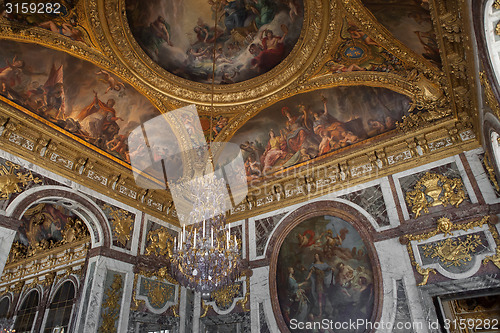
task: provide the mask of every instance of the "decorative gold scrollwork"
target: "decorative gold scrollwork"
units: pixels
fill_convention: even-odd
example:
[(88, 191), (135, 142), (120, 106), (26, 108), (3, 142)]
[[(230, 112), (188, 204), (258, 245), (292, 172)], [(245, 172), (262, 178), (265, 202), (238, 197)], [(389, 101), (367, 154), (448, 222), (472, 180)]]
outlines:
[(112, 223), (114, 230), (114, 232), (118, 239), (118, 242), (125, 246), (130, 239), (133, 228), (133, 224), (134, 220), (132, 215), (128, 211), (121, 209), (113, 209), (110, 205), (105, 204), (102, 208), (109, 210), (112, 218)]
[(500, 269), (500, 247), (497, 246), (496, 250), (496, 254), (492, 256), (487, 257), (483, 260), (483, 264), (487, 264), (490, 261)]
[(204, 318), (207, 314), (208, 312), (211, 307), (211, 305), (207, 304), (206, 305), (202, 299), (201, 304), (203, 310), (204, 310), (203, 314), (200, 315), (200, 318)]
[(158, 281), (144, 280), (144, 286), (148, 294), (147, 296), (151, 304), (156, 307), (160, 307), (164, 305), (173, 295), (175, 291), (175, 289), (172, 285), (168, 286)]
[(432, 268), (422, 268), (418, 263), (414, 262), (414, 264), (415, 268), (420, 275), (422, 275), (422, 280), (419, 284), (418, 282), (418, 286), (422, 286), (427, 284), (429, 276), (432, 272), (432, 274), (436, 274), (436, 270)]
[(241, 286), (238, 282), (228, 286), (217, 290), (211, 293), (212, 298), (215, 302), (218, 307), (223, 308), (228, 308), (232, 303), (235, 297), (239, 294)]
[(106, 290), (105, 294), (106, 298), (102, 305), (102, 323), (98, 331), (100, 333), (106, 333), (117, 332), (116, 323), (119, 317), (120, 310), (120, 306), (121, 292), (123, 284), (123, 279), (121, 275), (115, 273), (111, 286)]
[(161, 228), (154, 230), (149, 231), (147, 238), (147, 246), (145, 250), (145, 254), (148, 255), (166, 256), (170, 257), (172, 251), (173, 241), (173, 237), (167, 228), (161, 226)]
[(19, 172), (15, 175), (15, 170), (19, 170), (20, 166), (13, 163), (8, 160), (4, 165), (0, 165), (0, 199), (9, 199), (11, 194), (23, 192), (20, 183), (24, 187), (28, 185), (29, 182), (38, 183), (43, 182), (38, 177), (34, 177), (30, 171), (23, 173)]
[(406, 193), (406, 202), (411, 208), (416, 217), (420, 216), (422, 212), (428, 213), (430, 207), (441, 205), (446, 206), (450, 204), (457, 207), (463, 202), (466, 197), (466, 195), (463, 189), (463, 181), (459, 178), (451, 178), (438, 174), (427, 172), (416, 184), (413, 190)]
[(490, 157), (488, 153), (485, 153), (483, 162), (486, 169), (487, 170), (490, 181), (492, 182), (494, 186), (497, 191), (500, 191), (500, 187), (497, 181), (495, 171), (492, 165)]
[(438, 257), (446, 267), (455, 266), (461, 266), (472, 260), (471, 254), (480, 246), (483, 244), (479, 235), (475, 234), (476, 235), (467, 235), (466, 240), (448, 238), (448, 239), (441, 241), (436, 244), (427, 244), (422, 247), (424, 256), (430, 258)]
[[(443, 233), (445, 237), (454, 230), (461, 230), (466, 231), (473, 228), (481, 226), (489, 222), (491, 216), (486, 216), (481, 219), (476, 221), (472, 221), (464, 224), (455, 224), (448, 218), (443, 217), (438, 219), (436, 229), (428, 233), (416, 234), (409, 234), (405, 235), (400, 238), (402, 244), (406, 244), (408, 253), (412, 264), (417, 272), (423, 277), (422, 281), (417, 285), (420, 286), (427, 284), (430, 273), (435, 274), (436, 270), (432, 268), (422, 268), (416, 261), (415, 256), (411, 245), (411, 241), (421, 242), (435, 236), (440, 233)], [(436, 247), (428, 247), (427, 253), (432, 257), (438, 257), (446, 263), (447, 262), (457, 266), (462, 262), (467, 261), (470, 252), (474, 250), (479, 245), (480, 239), (472, 238), (468, 246), (463, 247), (459, 241), (455, 243), (450, 239), (443, 241)], [(490, 225), (490, 230), (497, 229), (492, 225)], [(426, 247), (424, 244), (424, 252)]]
[(250, 278), (248, 275), (246, 278), (246, 289), (245, 296), (241, 301), (240, 299), (237, 303), (241, 305), (242, 309), (247, 312), (248, 311), (250, 311), (249, 301), (250, 297)]

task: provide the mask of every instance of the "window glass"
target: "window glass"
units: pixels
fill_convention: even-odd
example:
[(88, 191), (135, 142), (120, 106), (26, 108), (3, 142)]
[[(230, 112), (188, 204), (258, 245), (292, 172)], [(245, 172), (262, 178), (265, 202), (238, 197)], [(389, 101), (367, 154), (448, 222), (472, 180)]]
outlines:
[(75, 289), (73, 283), (69, 281), (63, 283), (57, 291), (50, 305), (44, 332), (49, 333), (53, 332), (53, 328), (58, 328), (62, 333), (64, 327), (64, 332), (67, 332), (72, 310), (75, 293)]
[(22, 304), (18, 311), (14, 327), (16, 333), (20, 333), (31, 332), (32, 326), (36, 315), (37, 309), (39, 302), (39, 295), (37, 291), (33, 289), (25, 299)]
[(10, 304), (8, 297), (4, 297), (0, 302), (0, 318), (5, 318), (7, 317)]

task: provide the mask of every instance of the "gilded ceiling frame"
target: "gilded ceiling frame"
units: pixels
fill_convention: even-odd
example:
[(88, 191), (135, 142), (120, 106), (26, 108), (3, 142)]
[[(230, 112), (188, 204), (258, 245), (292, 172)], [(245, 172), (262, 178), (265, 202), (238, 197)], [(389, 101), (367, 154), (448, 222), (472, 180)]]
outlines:
[[(344, 7), (350, 17), (390, 52), (401, 58), (410, 68), (425, 74), (445, 91), (456, 117), (439, 120), (409, 133), (394, 135), (389, 141), (386, 134), (356, 146), (358, 150), (342, 150), (316, 161), (313, 170), (336, 170), (338, 182), (349, 180), (352, 185), (408, 168), (406, 162), (388, 163), (391, 153), (410, 151), (410, 164), (415, 165), (449, 156), (479, 146), (475, 140), (461, 140), (460, 135), (469, 131), (469, 121), (465, 115), (477, 116), (477, 97), (473, 75), (465, 75), (474, 72), (474, 65), (471, 60), (461, 67), (460, 58), (474, 59), (469, 38), (470, 28), (467, 24), (467, 14), (464, 0), (438, 0), (431, 11), (435, 27), (440, 30), (440, 43), (445, 74), (441, 74), (436, 68), (397, 41), (383, 27), (376, 25), (373, 16), (356, 0), (327, 1), (323, 0), (306, 0), (306, 27), (293, 51), (281, 65), (260, 77), (227, 87), (216, 87), (215, 105), (219, 108), (216, 114), (235, 115), (216, 141), (228, 140), (243, 123), (274, 103), (298, 93), (344, 85), (368, 85), (388, 88), (409, 96), (414, 100), (419, 88), (407, 80), (407, 73), (363, 72), (314, 76), (329, 59), (336, 46), (336, 36)], [(210, 85), (195, 83), (183, 86), (177, 92), (187, 92), (193, 96), (187, 99), (169, 91), (175, 77), (151, 62), (135, 42), (126, 23), (125, 0), (80, 1), (79, 17), (85, 18), (82, 23), (89, 33), (91, 47), (39, 28), (22, 26), (12, 22), (0, 21), (1, 38), (21, 42), (34, 43), (64, 52), (103, 67), (130, 84), (147, 98), (162, 112), (180, 107), (193, 102), (197, 103), (201, 114), (209, 114)], [(70, 169), (61, 162), (52, 161), (53, 171), (171, 223), (178, 224), (168, 191), (138, 189), (127, 164), (92, 147), (88, 143), (61, 134), (61, 130), (48, 122), (35, 126), (29, 117), (15, 104), (1, 106), (1, 125), (7, 126), (0, 140), (8, 150), (29, 160), (39, 159), (42, 147), (59, 154), (73, 165)], [(262, 212), (276, 209), (276, 204), (260, 206), (253, 204), (270, 195), (277, 197), (276, 189), (305, 178), (305, 185), (312, 185), (307, 162), (286, 170), (294, 174), (273, 178), (259, 188), (261, 194), (250, 193), (245, 204), (250, 210), (240, 211), (236, 208), (229, 220), (234, 221)], [(379, 159), (383, 166), (377, 174), (363, 175), (357, 178), (352, 176), (350, 170), (358, 165), (372, 165), (375, 169)], [(318, 194), (298, 195), (279, 202), (278, 206), (285, 206), (334, 191), (333, 187)], [(430, 155), (426, 144), (450, 139), (452, 144)], [(8, 139), (12, 133), (31, 141), (36, 148), (31, 150)], [(106, 179), (106, 185), (99, 181), (91, 182), (83, 175), (89, 170)], [(276, 77), (284, 73), (289, 83), (281, 85)], [(424, 154), (420, 157), (414, 149), (418, 144), (424, 147)], [(453, 10), (462, 15), (451, 19), (448, 14)], [(140, 76), (143, 71), (149, 77), (151, 68), (154, 75), (145, 79)], [(255, 89), (249, 94), (248, 83)], [(455, 25), (460, 26), (459, 32), (454, 33)], [(344, 179), (339, 178), (342, 171), (347, 175)], [(465, 95), (463, 101), (456, 96)], [(102, 154), (110, 159), (103, 159)], [(221, 94), (228, 89), (229, 93)]]

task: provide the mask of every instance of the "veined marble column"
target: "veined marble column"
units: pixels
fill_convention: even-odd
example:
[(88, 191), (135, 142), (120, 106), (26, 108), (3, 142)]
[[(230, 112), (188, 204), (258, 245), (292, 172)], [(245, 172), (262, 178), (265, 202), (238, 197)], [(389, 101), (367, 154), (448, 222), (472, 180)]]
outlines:
[(4, 216), (0, 216), (0, 276), (3, 271), (9, 255), (12, 244), (18, 228), (21, 223), (19, 220)]
[(133, 269), (133, 265), (128, 263), (102, 256), (91, 257), (88, 266), (84, 290), (80, 299), (80, 304), (76, 323), (77, 333), (91, 333), (98, 332), (99, 328), (105, 325), (109, 325), (114, 314), (118, 313), (118, 320), (110, 323), (116, 328), (117, 332), (127, 332), (130, 309), (130, 301), (132, 294), (134, 276)]

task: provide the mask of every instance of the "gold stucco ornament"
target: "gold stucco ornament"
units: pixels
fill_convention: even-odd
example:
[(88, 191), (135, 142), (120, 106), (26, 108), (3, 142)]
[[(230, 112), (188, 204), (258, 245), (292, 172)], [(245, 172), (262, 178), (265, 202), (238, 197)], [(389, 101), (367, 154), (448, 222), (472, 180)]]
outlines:
[(15, 173), (15, 170), (19, 170), (20, 166), (8, 161), (4, 165), (0, 165), (0, 199), (9, 199), (11, 194), (15, 193), (19, 193), (23, 191), (23, 187), (27, 186), (29, 182), (39, 183), (43, 182), (37, 177), (34, 177), (30, 171), (23, 173), (19, 172)]
[(124, 247), (130, 239), (133, 228), (133, 224), (134, 220), (132, 216), (126, 211), (122, 209), (114, 209), (110, 206), (106, 204), (103, 208), (105, 209), (109, 209), (112, 220), (111, 221), (114, 229), (114, 233), (118, 240)]
[(422, 247), (424, 256), (429, 258), (433, 258), (437, 257), (446, 267), (454, 266), (458, 267), (464, 265), (472, 260), (471, 254), (480, 246), (483, 244), (479, 235), (475, 234), (476, 235), (467, 235), (466, 239), (449, 238), (434, 244), (427, 244)]
[(406, 201), (417, 219), (423, 212), (428, 213), (429, 211), (429, 207), (433, 207), (441, 205), (446, 207), (448, 204), (458, 207), (463, 202), (466, 197), (465, 191), (463, 189), (463, 181), (459, 178), (449, 178), (439, 174), (427, 172), (416, 184), (413, 190), (406, 192)]

